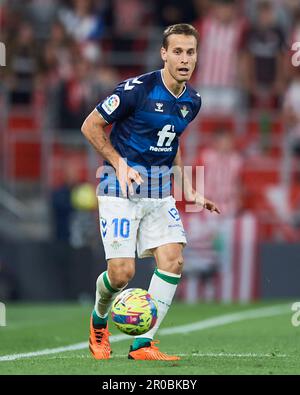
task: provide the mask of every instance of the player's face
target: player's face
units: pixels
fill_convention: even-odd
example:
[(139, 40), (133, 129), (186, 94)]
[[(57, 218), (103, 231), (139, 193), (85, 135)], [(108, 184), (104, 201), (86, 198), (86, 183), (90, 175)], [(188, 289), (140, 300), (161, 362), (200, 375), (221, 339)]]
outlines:
[(170, 74), (176, 81), (181, 82), (187, 81), (190, 79), (195, 67), (197, 59), (197, 42), (195, 36), (189, 36), (181, 34), (171, 34), (168, 38), (168, 49), (162, 48), (161, 51), (161, 55), (167, 69)]

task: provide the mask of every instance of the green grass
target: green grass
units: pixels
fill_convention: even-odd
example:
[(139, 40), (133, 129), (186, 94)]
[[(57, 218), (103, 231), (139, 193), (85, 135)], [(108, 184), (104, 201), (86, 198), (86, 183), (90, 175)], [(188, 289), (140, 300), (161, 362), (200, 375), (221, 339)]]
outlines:
[[(91, 358), (88, 349), (84, 349), (22, 359), (11, 361), (0, 361), (0, 374), (73, 374), (82, 375), (86, 374), (109, 375), (115, 374), (124, 375), (136, 374), (151, 375), (188, 375), (217, 374), (221, 375), (236, 374), (300, 374), (300, 358), (297, 350), (300, 339), (300, 328), (291, 326), (292, 313), (288, 304), (286, 310), (280, 315), (250, 319), (191, 332), (187, 334), (158, 335), (161, 350), (169, 353), (184, 354), (179, 362), (139, 361), (127, 360), (127, 354), (131, 342), (131, 338), (118, 342), (112, 343), (113, 354), (110, 360), (96, 361)], [(88, 335), (89, 317), (92, 306), (82, 306), (71, 304), (34, 305), (24, 304), (16, 305), (7, 305), (7, 327), (0, 327), (0, 356), (31, 352), (65, 346), (87, 341)], [(232, 305), (208, 304), (187, 305), (178, 303), (173, 305), (161, 328), (168, 328), (195, 322), (222, 315), (270, 305), (272, 304)], [(110, 324), (111, 333), (116, 334), (120, 333)]]

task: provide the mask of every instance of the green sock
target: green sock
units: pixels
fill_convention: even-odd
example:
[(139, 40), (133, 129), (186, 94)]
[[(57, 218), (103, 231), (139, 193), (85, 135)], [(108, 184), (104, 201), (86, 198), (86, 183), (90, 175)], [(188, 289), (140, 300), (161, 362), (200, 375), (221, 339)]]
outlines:
[(148, 343), (152, 341), (152, 339), (150, 338), (135, 338), (134, 342), (133, 343), (132, 348), (133, 350), (137, 350), (138, 349), (146, 346), (150, 344)]
[(93, 310), (92, 315), (93, 321), (93, 325), (95, 328), (99, 327), (101, 328), (105, 326), (106, 326), (108, 319), (108, 315), (104, 318), (99, 317), (96, 312), (97, 311)]

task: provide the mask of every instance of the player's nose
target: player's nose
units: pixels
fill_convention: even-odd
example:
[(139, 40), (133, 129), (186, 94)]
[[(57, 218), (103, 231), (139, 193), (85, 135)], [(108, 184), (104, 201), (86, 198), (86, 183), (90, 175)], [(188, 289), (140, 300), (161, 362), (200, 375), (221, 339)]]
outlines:
[(181, 62), (185, 64), (188, 63), (188, 58), (187, 54), (183, 53), (182, 56)]

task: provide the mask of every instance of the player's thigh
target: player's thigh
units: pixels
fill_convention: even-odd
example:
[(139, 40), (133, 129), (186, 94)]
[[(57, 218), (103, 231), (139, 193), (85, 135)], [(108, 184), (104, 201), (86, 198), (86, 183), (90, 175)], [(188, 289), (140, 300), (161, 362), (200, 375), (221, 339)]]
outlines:
[(183, 269), (183, 263), (184, 263), (182, 254), (183, 250), (183, 243), (169, 243), (160, 246), (153, 249), (152, 252), (155, 258), (158, 269), (168, 272), (176, 274), (181, 274)]
[(137, 232), (139, 221), (136, 214), (136, 206), (127, 199), (106, 196), (104, 197), (98, 197), (100, 225), (101, 236), (103, 243), (107, 260), (117, 258), (135, 258)]
[[(139, 257), (153, 256), (154, 249), (164, 245), (172, 244), (186, 245), (186, 238), (182, 222), (173, 197), (170, 197), (153, 203), (153, 205), (146, 216), (141, 220), (138, 232), (138, 241), (137, 248)], [(168, 255), (168, 261), (175, 261), (170, 255), (180, 255), (178, 252), (178, 247), (174, 247), (175, 249), (173, 254), (173, 249), (171, 246), (171, 251)]]

